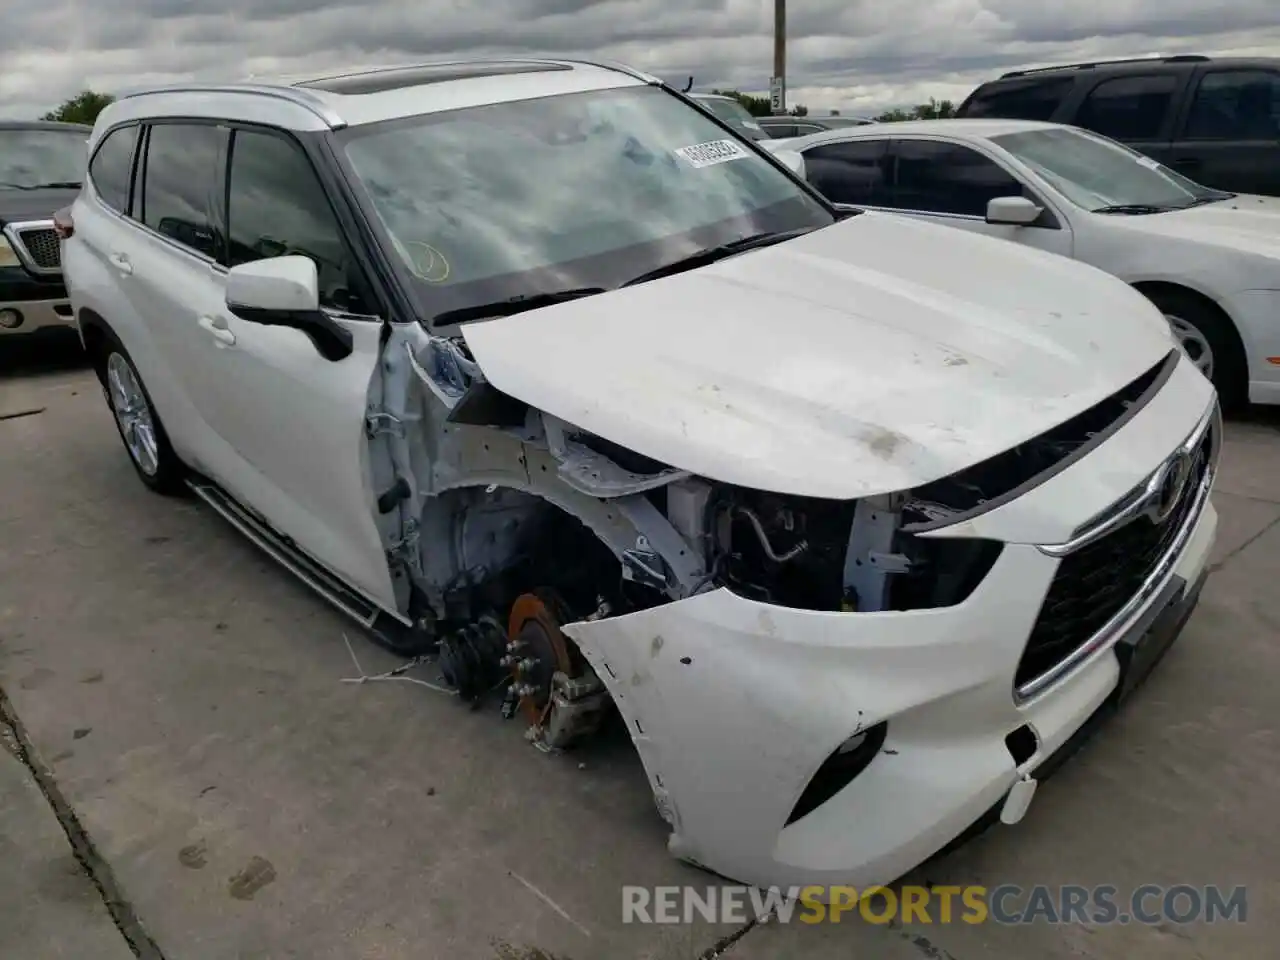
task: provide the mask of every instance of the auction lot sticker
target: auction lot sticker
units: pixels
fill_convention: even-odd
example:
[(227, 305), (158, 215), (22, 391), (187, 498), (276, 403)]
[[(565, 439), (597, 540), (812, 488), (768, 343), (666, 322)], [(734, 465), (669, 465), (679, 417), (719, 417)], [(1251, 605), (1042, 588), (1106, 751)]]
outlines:
[(724, 139), (677, 148), (674, 152), (693, 166), (699, 168), (751, 156), (734, 140)]

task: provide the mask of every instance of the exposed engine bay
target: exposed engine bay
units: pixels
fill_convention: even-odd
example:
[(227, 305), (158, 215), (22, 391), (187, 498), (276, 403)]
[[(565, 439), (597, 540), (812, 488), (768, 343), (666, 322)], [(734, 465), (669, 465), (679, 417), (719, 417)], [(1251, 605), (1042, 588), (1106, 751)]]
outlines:
[(921, 535), (1010, 492), (1080, 448), (1124, 406), (1094, 411), (1017, 450), (916, 491), (844, 501), (777, 495), (704, 480), (593, 436), (500, 392), (487, 383), (461, 339), (432, 336), (416, 328), (388, 335), (380, 397), (372, 397), (368, 423), (379, 513), (398, 594), (413, 626), (402, 648), (432, 652), (444, 678), (474, 708), (501, 692), (501, 713), (527, 722), (530, 739), (544, 748), (564, 748), (597, 730), (611, 707), (607, 686), (562, 631), (565, 624), (614, 617), (721, 588), (770, 605), (816, 611), (868, 612), (946, 607), (964, 601), (995, 563), (1002, 547), (991, 541)]

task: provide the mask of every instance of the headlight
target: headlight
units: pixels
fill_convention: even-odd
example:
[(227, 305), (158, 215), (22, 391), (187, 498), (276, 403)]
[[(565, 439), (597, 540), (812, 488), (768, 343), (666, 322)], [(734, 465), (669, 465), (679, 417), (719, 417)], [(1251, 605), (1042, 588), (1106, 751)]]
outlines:
[(0, 236), (0, 268), (9, 267), (20, 266), (21, 262), (9, 242), (4, 238)]

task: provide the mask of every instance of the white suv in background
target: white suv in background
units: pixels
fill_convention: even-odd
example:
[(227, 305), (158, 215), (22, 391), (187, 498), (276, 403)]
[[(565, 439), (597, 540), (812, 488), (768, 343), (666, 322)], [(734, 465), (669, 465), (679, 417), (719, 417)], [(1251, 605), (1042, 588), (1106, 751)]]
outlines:
[(1214, 389), (1179, 349), (1159, 311), (1122, 281), (1064, 258), (881, 213), (841, 214), (781, 162), (651, 77), (623, 68), (547, 60), (445, 64), (328, 77), (296, 84), (171, 88), (118, 99), (97, 120), (84, 192), (58, 219), (72, 304), (127, 449), (143, 482), (161, 492), (190, 489), (393, 650), (433, 650), (442, 674), (470, 702), (505, 684), (504, 709), (549, 748), (572, 746), (616, 707), (631, 733), (677, 856), (755, 885), (888, 883), (993, 813), (1017, 821), (1042, 771), (1144, 678), (1195, 607), (1217, 523), (1209, 498), (1221, 435)]

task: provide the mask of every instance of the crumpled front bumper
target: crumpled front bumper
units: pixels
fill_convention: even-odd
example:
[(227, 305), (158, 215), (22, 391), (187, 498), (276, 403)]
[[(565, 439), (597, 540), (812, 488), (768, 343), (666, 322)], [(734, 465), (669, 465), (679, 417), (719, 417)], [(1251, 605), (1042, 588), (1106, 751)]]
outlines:
[[(1013, 695), (1015, 668), (1059, 562), (1034, 544), (1061, 542), (1074, 526), (1133, 487), (1182, 441), (1213, 399), (1206, 382), (1185, 361), (1163, 391), (1121, 431), (1088, 456), (1022, 498), (972, 522), (971, 537), (1021, 528), (1053, 539), (1002, 538), (1007, 545), (986, 579), (965, 602), (950, 608), (900, 612), (841, 613), (792, 610), (745, 599), (721, 589), (641, 612), (565, 627), (607, 684), (644, 763), (659, 809), (672, 825), (671, 852), (736, 880), (762, 886), (867, 885), (891, 882), (942, 848), (1003, 799), (1015, 782), (1057, 750), (1096, 712), (1117, 686), (1120, 664), (1111, 645), (1104, 645), (1066, 677), (1020, 705)], [(792, 808), (817, 769), (848, 737), (885, 720), (888, 733), (878, 754), (849, 784), (816, 809), (787, 826)], [(1218, 517), (1207, 503), (1177, 560), (1172, 574), (1194, 584), (1206, 568)], [(1036, 753), (1018, 767), (1005, 738), (1025, 724), (1037, 735)]]

